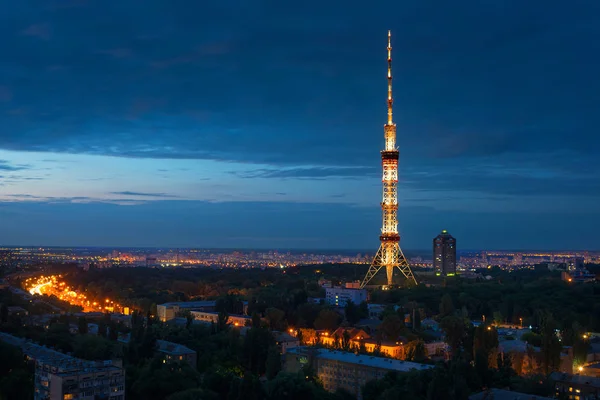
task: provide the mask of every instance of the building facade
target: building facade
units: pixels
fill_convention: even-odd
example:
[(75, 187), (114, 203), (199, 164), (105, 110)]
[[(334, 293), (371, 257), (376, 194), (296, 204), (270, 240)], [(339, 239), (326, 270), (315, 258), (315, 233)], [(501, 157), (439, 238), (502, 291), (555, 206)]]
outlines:
[(325, 302), (328, 304), (340, 307), (345, 307), (348, 302), (351, 301), (355, 304), (359, 304), (367, 300), (367, 292), (365, 289), (361, 289), (353, 287), (345, 287), (338, 286), (334, 287), (330, 287), (326, 288), (326, 295)]
[(192, 301), (190, 302), (175, 302), (165, 303), (157, 306), (157, 313), (158, 319), (162, 322), (166, 322), (172, 320), (177, 317), (179, 313), (186, 310), (195, 311), (206, 311), (210, 312), (215, 310), (216, 301)]
[(0, 340), (6, 343), (20, 348), (27, 359), (35, 364), (34, 389), (34, 400), (52, 400), (56, 399), (67, 400), (93, 400), (97, 399), (116, 400), (124, 400), (125, 394), (125, 374), (120, 361), (109, 360), (96, 362), (79, 359), (34, 343), (25, 339), (3, 333), (0, 333)]
[(176, 343), (163, 340), (157, 340), (157, 347), (156, 351), (163, 356), (166, 362), (186, 362), (195, 369), (197, 365), (197, 352), (183, 345)]
[(438, 236), (433, 239), (433, 264), (435, 273), (444, 276), (452, 276), (456, 274), (456, 239), (449, 234), (447, 230), (443, 230)]
[(354, 395), (358, 400), (362, 400), (361, 388), (369, 381), (382, 378), (391, 371), (407, 372), (411, 370), (426, 370), (434, 366), (372, 356), (355, 354), (351, 352), (336, 351), (316, 348), (298, 347), (287, 351), (285, 358), (284, 371), (291, 373), (298, 373), (304, 366), (311, 365), (327, 391), (334, 392), (340, 388), (348, 391)]
[[(194, 319), (201, 322), (210, 323), (218, 323), (219, 313), (213, 312), (191, 311), (191, 314)], [(244, 315), (237, 315), (229, 314), (228, 317), (228, 324), (233, 326), (238, 327), (250, 326), (252, 322), (252, 318)]]

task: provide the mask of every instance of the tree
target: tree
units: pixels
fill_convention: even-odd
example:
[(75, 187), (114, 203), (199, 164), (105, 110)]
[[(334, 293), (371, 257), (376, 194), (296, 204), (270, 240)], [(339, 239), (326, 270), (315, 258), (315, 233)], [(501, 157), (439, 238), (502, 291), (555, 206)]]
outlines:
[(131, 390), (136, 398), (151, 400), (161, 400), (166, 398), (175, 393), (198, 387), (201, 381), (200, 376), (196, 371), (185, 362), (179, 363), (163, 363), (161, 358), (157, 357), (143, 367), (137, 379), (133, 382)]
[(351, 301), (348, 301), (344, 309), (347, 322), (352, 326), (353, 326), (360, 321), (361, 317), (359, 307)]
[(87, 319), (83, 316), (82, 316), (78, 318), (78, 330), (79, 334), (84, 335), (88, 333), (88, 324)]
[(447, 293), (445, 293), (442, 298), (440, 304), (440, 318), (443, 318), (449, 316), (453, 314), (455, 309), (454, 306), (451, 296)]
[(450, 346), (452, 350), (452, 353), (455, 357), (459, 353), (466, 329), (464, 321), (461, 318), (453, 316), (447, 316), (440, 322), (440, 326), (446, 337), (446, 341)]
[(292, 400), (305, 400), (309, 399), (322, 400), (330, 398), (328, 393), (324, 390), (322, 386), (310, 379), (305, 378), (304, 372), (297, 374), (279, 373), (276, 378), (266, 383), (267, 398), (275, 400), (281, 399)]
[(575, 364), (582, 364), (586, 362), (588, 352), (590, 348), (590, 344), (588, 340), (582, 339), (580, 335), (574, 339), (573, 348), (573, 356)]
[(74, 348), (74, 355), (75, 357), (93, 361), (110, 359), (112, 346), (108, 340), (100, 336), (92, 335), (83, 335), (75, 337)]
[(412, 329), (416, 331), (416, 330), (420, 330), (421, 326), (421, 318), (419, 310), (413, 308), (413, 312), (409, 315), (411, 316), (411, 321)]
[(345, 329), (342, 335), (341, 345), (341, 349), (345, 351), (349, 351), (351, 343), (350, 342), (350, 335), (348, 331), (346, 330)]
[(499, 311), (495, 311), (493, 314), (493, 318), (495, 323), (497, 324), (501, 324), (504, 323), (504, 318), (503, 314)]
[(244, 339), (242, 351), (242, 360), (246, 368), (253, 373), (259, 375), (265, 373), (266, 365), (270, 347), (275, 345), (275, 341), (269, 330), (265, 328), (252, 328), (248, 330)]
[(5, 305), (7, 304), (2, 303), (0, 306), (0, 321), (3, 325), (4, 324), (8, 322), (8, 307)]
[(105, 338), (107, 337), (108, 327), (104, 321), (102, 320), (98, 322), (98, 335)]
[(222, 311), (218, 313), (216, 326), (217, 332), (221, 332), (226, 330), (228, 328), (229, 320), (229, 316), (226, 312)]
[(330, 309), (322, 309), (319, 313), (314, 323), (315, 329), (320, 330), (325, 330), (332, 331), (336, 329), (339, 325), (340, 321), (340, 317), (338, 313)]
[(384, 335), (388, 340), (396, 341), (400, 335), (404, 327), (403, 320), (396, 314), (388, 314), (383, 320), (380, 326), (380, 328)]
[(268, 351), (266, 365), (266, 375), (268, 380), (274, 379), (281, 370), (281, 356), (276, 346), (271, 346)]
[(425, 344), (422, 340), (415, 340), (410, 342), (405, 346), (406, 356), (406, 360), (409, 361), (422, 362), (426, 359), (427, 355)]
[(219, 400), (219, 397), (217, 393), (205, 389), (199, 388), (194, 388), (192, 389), (188, 389), (183, 391), (177, 392), (167, 398), (167, 400)]
[(115, 321), (111, 321), (109, 324), (108, 329), (108, 339), (112, 341), (117, 341), (118, 337), (118, 326), (116, 322)]
[(28, 368), (23, 354), (19, 348), (0, 342), (0, 399), (14, 400), (30, 398), (29, 399), (33, 398), (33, 373)]
[(281, 330), (285, 329), (284, 323), (285, 321), (285, 312), (276, 308), (272, 307), (265, 310), (265, 317), (269, 326), (270, 330)]

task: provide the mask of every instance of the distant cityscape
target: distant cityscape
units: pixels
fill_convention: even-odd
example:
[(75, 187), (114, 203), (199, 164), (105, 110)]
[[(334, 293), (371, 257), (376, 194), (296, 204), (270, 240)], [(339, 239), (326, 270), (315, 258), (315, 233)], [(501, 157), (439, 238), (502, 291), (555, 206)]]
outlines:
[[(352, 264), (369, 264), (375, 254), (363, 253), (352, 254), (348, 251), (268, 250), (138, 248), (121, 248), (5, 247), (0, 247), (0, 262), (17, 267), (50, 263), (75, 263), (84, 269), (92, 266), (98, 268), (125, 267), (156, 267), (169, 268), (178, 267), (187, 268), (204, 267), (227, 268), (284, 268), (304, 265), (345, 263)], [(518, 251), (478, 250), (480, 251), (457, 251), (456, 269), (458, 273), (475, 269), (498, 267), (505, 269), (526, 268), (542, 263), (559, 264), (587, 264), (600, 263), (600, 251), (544, 251), (540, 250)], [(431, 251), (406, 251), (411, 268), (418, 270), (432, 270), (434, 255)]]

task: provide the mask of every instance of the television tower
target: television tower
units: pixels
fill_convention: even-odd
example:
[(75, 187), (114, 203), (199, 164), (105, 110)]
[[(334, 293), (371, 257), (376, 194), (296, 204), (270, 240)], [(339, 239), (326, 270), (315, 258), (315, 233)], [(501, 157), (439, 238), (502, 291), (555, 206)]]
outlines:
[(387, 109), (387, 122), (384, 126), (385, 149), (381, 152), (383, 175), (382, 179), (383, 185), (383, 200), (381, 204), (383, 220), (380, 238), (381, 244), (364, 279), (359, 287), (364, 288), (380, 269), (385, 268), (388, 286), (392, 286), (394, 268), (398, 268), (408, 281), (413, 281), (416, 285), (416, 280), (404, 255), (399, 245), (400, 237), (397, 226), (398, 225), (397, 216), (398, 203), (397, 194), (399, 152), (396, 146), (396, 126), (393, 122), (392, 113), (393, 98), (392, 93), (392, 84), (391, 31), (388, 31), (388, 45), (387, 50), (388, 70), (387, 74), (388, 84)]

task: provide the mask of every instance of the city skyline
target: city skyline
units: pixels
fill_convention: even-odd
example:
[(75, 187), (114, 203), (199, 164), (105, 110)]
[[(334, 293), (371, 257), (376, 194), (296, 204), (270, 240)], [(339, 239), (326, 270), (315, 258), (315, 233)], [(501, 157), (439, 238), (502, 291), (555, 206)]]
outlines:
[(596, 104), (598, 89), (598, 6), (578, 1), (566, 9), (558, 2), (508, 2), (499, 7), (472, 1), (451, 5), (441, 2), (363, 7), (310, 2), (301, 7), (234, 2), (212, 5), (167, 6), (152, 0), (142, 9), (129, 0), (113, 5), (90, 1), (65, 0), (52, 2), (5, 3), (0, 32), (7, 39), (0, 46), (5, 61), (0, 67), (0, 245), (293, 248), (367, 249), (376, 247), (379, 228), (381, 124), (385, 117), (385, 57), (382, 42), (389, 28), (394, 32), (396, 118), (400, 151), (398, 220), (403, 249), (425, 249), (438, 231), (448, 228), (466, 249), (491, 248), (595, 249), (596, 226), (600, 223), (600, 198)]

